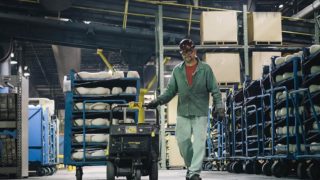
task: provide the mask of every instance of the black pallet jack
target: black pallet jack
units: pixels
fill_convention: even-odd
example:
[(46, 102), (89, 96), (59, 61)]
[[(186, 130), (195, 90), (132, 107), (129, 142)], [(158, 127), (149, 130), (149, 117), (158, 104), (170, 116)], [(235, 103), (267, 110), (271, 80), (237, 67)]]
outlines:
[[(121, 124), (116, 122), (112, 122), (110, 127), (109, 144), (106, 155), (107, 155), (107, 180), (114, 180), (116, 176), (125, 176), (129, 180), (140, 180), (142, 176), (149, 176), (149, 180), (158, 180), (158, 172), (159, 150), (159, 120), (160, 119), (156, 118), (156, 124), (144, 123), (139, 124), (135, 123), (125, 124), (126, 123)], [(125, 116), (127, 110), (134, 109), (144, 108), (142, 103), (132, 102), (128, 104), (119, 104), (112, 108), (110, 115), (110, 120), (114, 119), (112, 118), (115, 109), (122, 109)]]

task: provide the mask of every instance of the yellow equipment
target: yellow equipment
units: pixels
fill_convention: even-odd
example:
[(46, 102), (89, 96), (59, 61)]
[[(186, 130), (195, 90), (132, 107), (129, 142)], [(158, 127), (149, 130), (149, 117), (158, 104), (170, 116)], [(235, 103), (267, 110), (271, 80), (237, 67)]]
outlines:
[[(137, 109), (139, 110), (138, 117), (138, 123), (144, 123), (145, 117), (144, 109), (142, 106), (144, 103), (144, 98), (145, 94), (147, 94), (150, 89), (156, 81), (157, 79), (157, 75), (155, 75), (152, 79), (147, 85), (146, 88), (141, 88), (140, 90), (139, 101), (138, 103), (136, 102), (130, 102), (129, 105), (129, 109), (130, 107), (131, 109), (130, 104), (131, 103), (132, 103), (132, 109)], [(97, 53), (106, 65), (110, 71), (115, 72), (115, 70), (112, 65), (108, 62), (107, 58), (104, 56), (103, 51), (102, 49), (97, 49)], [(164, 66), (171, 58), (169, 57), (165, 57), (163, 62)]]

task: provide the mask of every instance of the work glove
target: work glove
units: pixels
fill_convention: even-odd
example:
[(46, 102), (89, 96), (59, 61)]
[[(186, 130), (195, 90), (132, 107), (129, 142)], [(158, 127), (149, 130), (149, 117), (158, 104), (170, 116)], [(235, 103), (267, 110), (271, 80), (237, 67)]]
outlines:
[(156, 100), (152, 100), (150, 103), (146, 104), (146, 108), (149, 109), (156, 109), (159, 104), (160, 106), (160, 102)]
[(225, 114), (225, 110), (223, 106), (217, 107), (213, 106), (212, 109), (212, 117), (213, 119), (217, 119), (218, 121), (222, 121), (223, 117), (224, 119)]

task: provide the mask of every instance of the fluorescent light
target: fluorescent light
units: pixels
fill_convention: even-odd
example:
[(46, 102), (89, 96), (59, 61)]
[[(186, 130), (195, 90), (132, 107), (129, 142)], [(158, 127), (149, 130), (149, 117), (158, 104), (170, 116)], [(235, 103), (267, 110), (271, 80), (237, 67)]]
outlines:
[(30, 73), (28, 72), (24, 72), (24, 76), (27, 77), (31, 76), (30, 75)]
[(14, 53), (12, 51), (10, 55), (12, 59), (13, 57), (14, 59)]
[(283, 6), (285, 5), (281, 4), (279, 6), (280, 9), (284, 7)]
[(14, 65), (18, 63), (16, 60), (12, 60), (11, 59), (10, 64)]
[(90, 24), (92, 22), (90, 21), (83, 21), (84, 24)]

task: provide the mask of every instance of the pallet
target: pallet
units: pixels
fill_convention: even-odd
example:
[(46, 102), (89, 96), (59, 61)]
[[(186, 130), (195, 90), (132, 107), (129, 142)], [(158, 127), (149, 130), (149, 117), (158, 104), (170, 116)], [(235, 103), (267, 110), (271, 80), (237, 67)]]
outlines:
[(282, 45), (282, 42), (272, 41), (253, 41), (253, 44), (256, 45)]
[(201, 42), (201, 45), (238, 45), (238, 42), (232, 42), (218, 41), (211, 41), (213, 42), (207, 41), (209, 42)]

